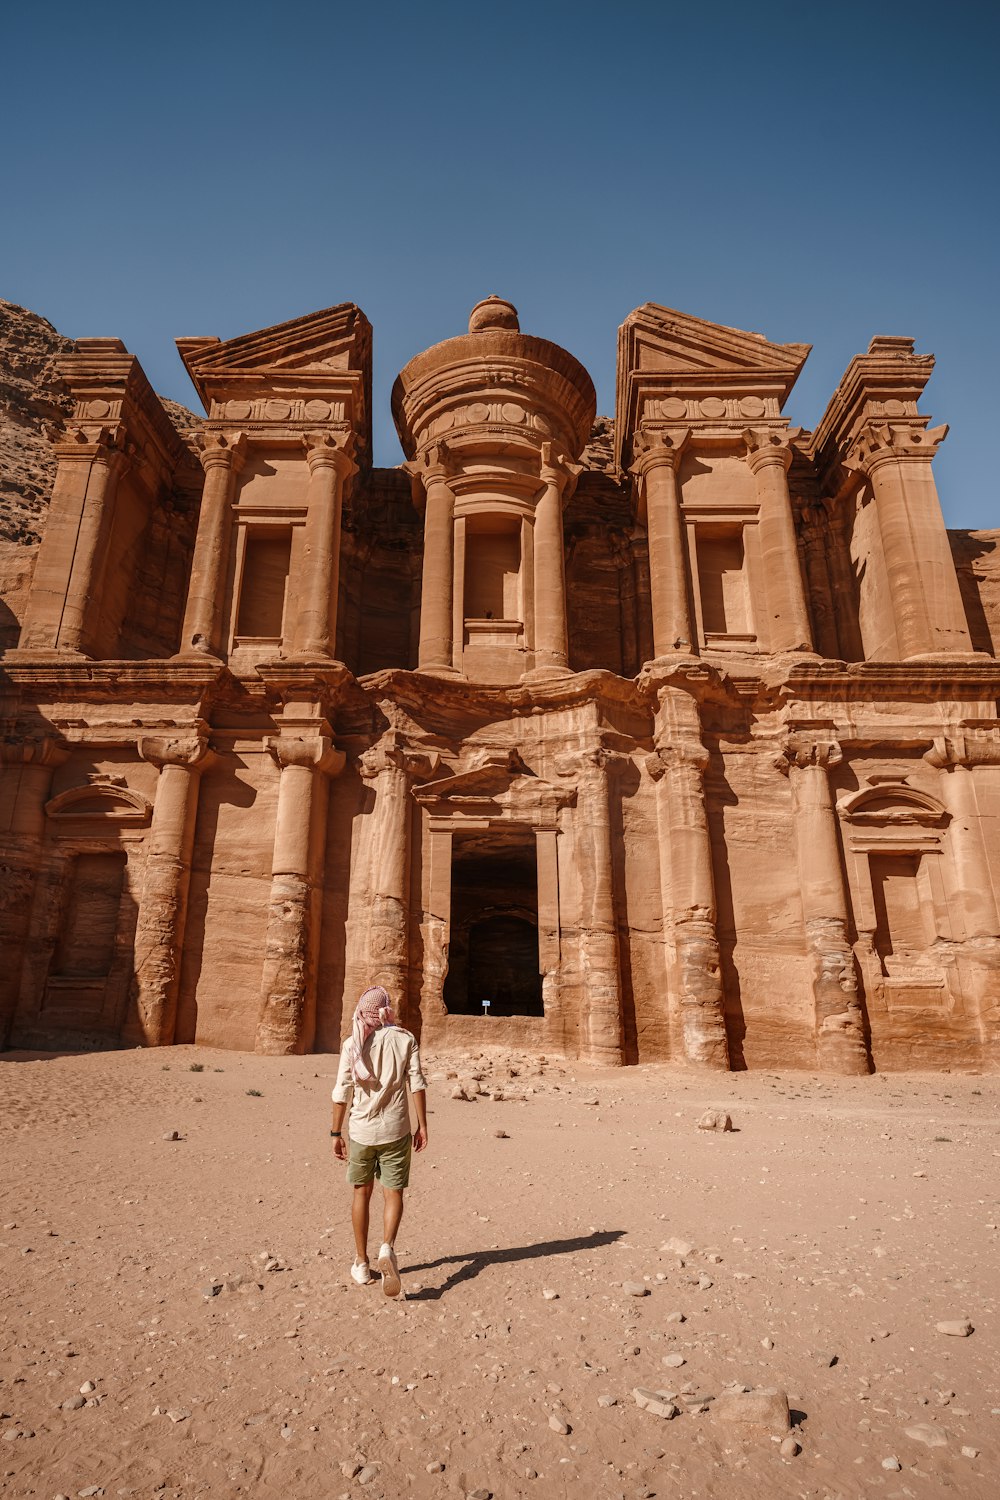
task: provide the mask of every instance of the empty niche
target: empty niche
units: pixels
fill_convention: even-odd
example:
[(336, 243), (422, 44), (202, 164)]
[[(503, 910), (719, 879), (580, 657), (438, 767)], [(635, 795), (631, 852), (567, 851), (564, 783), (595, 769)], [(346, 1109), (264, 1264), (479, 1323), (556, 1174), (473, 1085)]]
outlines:
[(919, 853), (870, 854), (870, 867), (876, 919), (874, 945), (884, 972), (888, 972), (887, 960), (921, 954), (927, 949), (929, 938), (926, 915), (930, 892), (922, 889), (921, 872), (921, 857)]
[(240, 640), (257, 640), (280, 641), (283, 636), (287, 588), (290, 564), (292, 532), (290, 527), (268, 527), (248, 531), (245, 542), (237, 620), (237, 635)]
[(532, 831), (511, 830), (456, 834), (453, 844), (452, 891), (448, 973), (443, 991), (448, 1013), (494, 1017), (543, 1016), (538, 934), (538, 884), (536, 842)]
[(698, 527), (696, 538), (697, 560), (703, 631), (706, 639), (713, 636), (748, 636), (752, 633), (746, 577), (742, 527), (713, 526), (708, 528)]
[(467, 619), (519, 621), (521, 617), (520, 588), (521, 549), (519, 522), (515, 517), (469, 517), (466, 526), (465, 549), (464, 612)]
[(53, 977), (103, 978), (108, 976), (113, 963), (126, 859), (125, 853), (116, 851), (106, 853), (78, 854), (72, 860), (67, 896), (51, 970)]

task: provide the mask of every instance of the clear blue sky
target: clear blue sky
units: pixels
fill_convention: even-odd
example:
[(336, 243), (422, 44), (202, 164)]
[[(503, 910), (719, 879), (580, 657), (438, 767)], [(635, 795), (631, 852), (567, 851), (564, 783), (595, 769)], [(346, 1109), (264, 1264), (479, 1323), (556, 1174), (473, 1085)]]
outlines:
[(794, 421), (812, 427), (849, 359), (876, 333), (915, 335), (918, 349), (939, 357), (924, 408), (953, 429), (938, 459), (939, 486), (950, 525), (995, 527), (998, 310), (998, 8), (991, 3), (691, 4), (541, 0), (319, 3), (56, 4), (8, 6), (3, 24), (5, 138), (0, 293), (43, 314), (67, 335), (116, 334), (139, 356), (158, 391), (192, 405), (197, 403), (172, 344), (176, 334), (236, 335), (344, 300), (357, 301), (374, 324), (376, 461), (400, 461), (387, 398), (396, 371), (418, 349), (463, 330), (471, 304), (495, 290), (519, 305), (522, 327), (566, 345), (593, 373), (602, 412), (613, 412), (616, 326), (646, 299), (815, 348), (788, 406)]

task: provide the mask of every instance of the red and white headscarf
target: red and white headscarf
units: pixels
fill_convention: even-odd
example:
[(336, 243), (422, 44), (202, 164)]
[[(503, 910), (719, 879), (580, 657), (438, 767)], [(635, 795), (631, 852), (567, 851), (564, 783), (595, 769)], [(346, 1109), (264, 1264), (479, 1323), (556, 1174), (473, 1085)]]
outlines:
[(369, 1037), (381, 1027), (396, 1025), (388, 993), (381, 987), (372, 987), (363, 992), (356, 1006), (352, 1027), (351, 1069), (355, 1082), (370, 1081), (373, 1075), (362, 1057), (363, 1049)]

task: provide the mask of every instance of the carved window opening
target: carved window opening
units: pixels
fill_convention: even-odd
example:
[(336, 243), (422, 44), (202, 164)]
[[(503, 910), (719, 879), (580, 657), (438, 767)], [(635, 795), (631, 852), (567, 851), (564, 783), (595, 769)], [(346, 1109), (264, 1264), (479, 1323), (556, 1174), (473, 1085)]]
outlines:
[(280, 643), (284, 635), (292, 540), (292, 527), (269, 526), (247, 530), (244, 544), (237, 617), (236, 644), (254, 642), (273, 644)]
[(933, 899), (922, 865), (920, 853), (873, 854), (869, 856), (870, 871), (876, 918), (874, 946), (885, 974), (891, 974), (895, 965), (910, 963), (925, 952), (933, 938), (928, 919)]
[(522, 618), (521, 579), (521, 538), (519, 518), (510, 516), (476, 516), (467, 518), (465, 541), (464, 609), (467, 624), (482, 621), (520, 622)]
[(452, 850), (449, 965), (444, 987), (444, 1003), (450, 1014), (501, 1017), (543, 1015), (538, 928), (538, 869), (535, 836), (529, 829), (455, 833)]
[(79, 854), (73, 857), (59, 932), (52, 963), (51, 976), (58, 979), (105, 979), (110, 974), (116, 953), (116, 942), (126, 861), (125, 852)]
[(695, 527), (695, 549), (700, 608), (700, 621), (704, 645), (752, 644), (757, 640), (753, 630), (742, 525), (714, 525)]

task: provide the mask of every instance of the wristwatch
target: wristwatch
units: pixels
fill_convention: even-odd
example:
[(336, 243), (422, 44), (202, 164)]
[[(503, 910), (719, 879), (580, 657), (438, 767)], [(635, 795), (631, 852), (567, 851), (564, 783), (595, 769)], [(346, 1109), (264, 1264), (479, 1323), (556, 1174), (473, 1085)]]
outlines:
[(342, 1136), (342, 1132), (331, 1129), (330, 1132), (330, 1136), (333, 1138), (339, 1138)]

